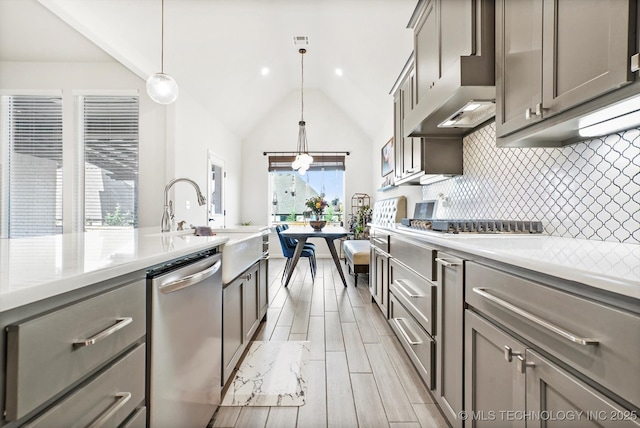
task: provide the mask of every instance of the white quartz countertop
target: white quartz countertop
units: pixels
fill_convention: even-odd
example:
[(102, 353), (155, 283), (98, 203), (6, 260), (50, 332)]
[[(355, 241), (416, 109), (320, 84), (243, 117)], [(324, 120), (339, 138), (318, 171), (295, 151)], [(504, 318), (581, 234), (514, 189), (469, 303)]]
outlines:
[(440, 246), (480, 256), (489, 259), (553, 276), (633, 298), (640, 299), (640, 245), (560, 237), (538, 234), (452, 234), (427, 231), (421, 231), (398, 225), (391, 228), (380, 227)]
[(92, 231), (81, 233), (11, 239), (0, 239), (0, 313), (7, 310), (146, 268), (183, 256), (218, 246), (230, 240), (231, 234), (217, 233), (208, 237), (174, 233), (160, 234), (157, 228), (141, 228)]

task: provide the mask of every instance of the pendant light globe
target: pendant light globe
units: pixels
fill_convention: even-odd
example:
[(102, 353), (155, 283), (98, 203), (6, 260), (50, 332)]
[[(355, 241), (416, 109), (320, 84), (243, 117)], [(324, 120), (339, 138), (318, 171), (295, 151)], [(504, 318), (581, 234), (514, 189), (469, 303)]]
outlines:
[(177, 98), (179, 93), (179, 89), (175, 80), (170, 76), (164, 73), (159, 72), (153, 74), (147, 79), (146, 86), (147, 93), (152, 100), (160, 104), (164, 104), (165, 105), (173, 103)]
[(177, 99), (179, 92), (178, 86), (175, 80), (170, 76), (164, 73), (164, 0), (162, 0), (161, 6), (162, 4), (161, 13), (162, 17), (161, 30), (161, 71), (153, 74), (146, 80), (146, 89), (149, 96), (155, 102), (166, 105), (172, 103)]

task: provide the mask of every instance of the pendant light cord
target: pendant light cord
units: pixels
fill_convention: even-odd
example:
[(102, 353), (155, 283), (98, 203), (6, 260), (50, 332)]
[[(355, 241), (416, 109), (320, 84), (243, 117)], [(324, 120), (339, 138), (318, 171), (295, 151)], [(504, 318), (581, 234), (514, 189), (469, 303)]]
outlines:
[(164, 0), (162, 0), (161, 5), (162, 5), (161, 10), (161, 62), (161, 73), (164, 74)]
[(299, 51), (301, 55), (301, 121), (304, 121), (304, 54), (306, 53), (306, 49), (300, 49)]

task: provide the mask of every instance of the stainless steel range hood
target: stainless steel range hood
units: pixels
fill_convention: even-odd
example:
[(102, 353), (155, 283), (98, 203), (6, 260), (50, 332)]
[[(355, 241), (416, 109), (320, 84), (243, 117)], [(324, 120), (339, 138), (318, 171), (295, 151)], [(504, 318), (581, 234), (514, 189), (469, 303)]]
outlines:
[[(405, 136), (415, 137), (452, 135), (461, 136), (467, 134), (470, 130), (492, 118), (495, 114), (495, 27), (494, 2), (490, 0), (476, 0), (474, 6), (473, 27), (476, 31), (473, 35), (474, 54), (460, 57), (445, 70), (441, 70), (439, 78), (422, 98), (418, 97), (417, 104), (405, 115), (404, 124)], [(415, 13), (407, 27), (413, 28), (418, 20)], [(420, 73), (420, 60), (416, 57), (416, 74)], [(416, 92), (421, 93), (419, 87)]]

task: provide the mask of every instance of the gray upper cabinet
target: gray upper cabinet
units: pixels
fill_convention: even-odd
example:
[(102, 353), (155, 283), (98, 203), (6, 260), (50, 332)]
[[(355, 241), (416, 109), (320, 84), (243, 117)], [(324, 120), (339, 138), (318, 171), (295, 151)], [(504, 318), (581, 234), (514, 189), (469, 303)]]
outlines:
[(433, 87), (440, 76), (438, 32), (435, 1), (431, 1), (426, 8), (421, 19), (416, 26), (414, 33), (414, 49), (416, 53), (416, 68), (420, 71), (416, 73), (417, 91), (417, 102), (427, 99), (427, 95)]
[[(494, 115), (495, 83), (495, 24), (493, 0), (422, 0), (418, 4), (409, 23), (414, 32), (415, 74), (416, 94), (415, 104), (410, 112), (404, 112), (404, 136), (422, 137), (431, 136), (462, 136)], [(471, 114), (467, 112), (461, 113), (462, 108), (472, 100), (489, 102), (489, 107)], [(454, 124), (443, 124), (455, 116)], [(466, 121), (473, 116), (479, 120)], [(465, 121), (459, 120), (464, 115)]]
[(526, 110), (531, 112), (532, 106), (541, 105), (542, 99), (542, 6), (543, 0), (519, 1), (498, 0), (496, 15), (497, 27), (497, 71), (496, 126), (498, 136), (506, 135), (527, 126), (536, 121), (541, 120), (542, 115), (525, 115)]
[(631, 55), (637, 50), (635, 37), (636, 27), (635, 1), (627, 0), (604, 1), (596, 0), (546, 0), (518, 1), (496, 0), (496, 126), (498, 146), (560, 146), (578, 141), (578, 119), (588, 113), (630, 96), (638, 92), (637, 86), (617, 92), (635, 80), (630, 68)]

